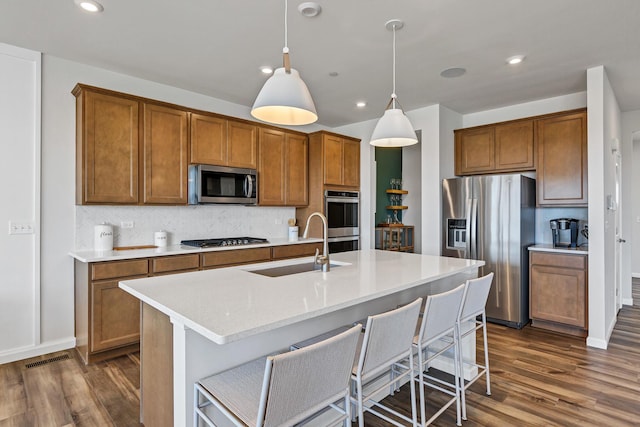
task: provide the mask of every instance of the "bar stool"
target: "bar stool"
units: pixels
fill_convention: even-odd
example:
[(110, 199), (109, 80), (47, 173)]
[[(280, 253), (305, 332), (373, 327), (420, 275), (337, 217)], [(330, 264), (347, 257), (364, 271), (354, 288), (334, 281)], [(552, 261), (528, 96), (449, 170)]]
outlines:
[[(430, 424), (448, 408), (454, 403), (456, 404), (456, 424), (461, 427), (460, 376), (459, 358), (460, 350), (457, 329), (457, 325), (465, 292), (467, 285), (463, 284), (452, 290), (427, 297), (418, 331), (413, 343), (418, 356), (417, 372), (420, 389), (420, 418), (421, 426), (426, 426)], [(444, 355), (453, 348), (453, 355), (454, 381), (451, 383), (426, 373), (434, 359)], [(426, 408), (425, 387), (430, 387), (451, 397), (445, 402), (436, 413), (426, 420)]]
[[(484, 357), (484, 364), (480, 364), (468, 361), (465, 362), (461, 351), (459, 355), (459, 360), (461, 376), (461, 385), (462, 417), (466, 421), (466, 401), (465, 396), (467, 388), (483, 375), (486, 377), (486, 394), (491, 396), (490, 385), (489, 358), (486, 325), (486, 312), (485, 307), (493, 280), (494, 273), (492, 272), (487, 275), (476, 279), (467, 280), (466, 285), (465, 296), (463, 300), (458, 321), (458, 339), (461, 344), (464, 337), (481, 328), (483, 333)], [(478, 373), (465, 384), (464, 377), (464, 369), (465, 363), (473, 367), (478, 369)], [(463, 332), (461, 327), (468, 322), (473, 322), (473, 327)]]
[(340, 334), (301, 349), (259, 359), (201, 380), (195, 383), (194, 412), (194, 426), (198, 427), (201, 420), (209, 426), (215, 426), (214, 420), (223, 416), (237, 426), (289, 426), (304, 422), (319, 413), (329, 408), (338, 412), (340, 418), (332, 420), (333, 425), (342, 420), (345, 427), (350, 426), (351, 412), (349, 385), (358, 339), (361, 334), (361, 325), (357, 325)]
[[(422, 299), (418, 298), (414, 302), (391, 311), (368, 317), (366, 327), (362, 337), (362, 346), (357, 357), (357, 363), (352, 372), (352, 402), (356, 405), (359, 427), (364, 427), (364, 412), (368, 412), (396, 426), (405, 425), (389, 417), (386, 413), (391, 414), (417, 427), (417, 416), (415, 396), (415, 380), (412, 343)], [(408, 378), (410, 383), (412, 413), (410, 418), (375, 400), (374, 397), (388, 387), (397, 388), (403, 378)], [(409, 364), (403, 363), (408, 359)]]

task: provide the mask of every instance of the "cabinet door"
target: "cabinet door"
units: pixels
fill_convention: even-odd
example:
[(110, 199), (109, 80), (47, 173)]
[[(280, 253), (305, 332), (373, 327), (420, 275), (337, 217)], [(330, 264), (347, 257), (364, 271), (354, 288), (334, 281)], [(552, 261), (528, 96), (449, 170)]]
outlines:
[(139, 342), (140, 306), (139, 300), (118, 287), (118, 280), (113, 281), (95, 282), (91, 283), (91, 315), (90, 352), (96, 352)]
[(191, 140), (190, 163), (195, 164), (205, 164), (225, 166), (227, 158), (227, 121), (219, 117), (199, 114), (191, 114), (190, 128)]
[(136, 204), (138, 200), (138, 183), (139, 141), (138, 137), (139, 103), (135, 100), (86, 91), (78, 97), (77, 112), (77, 185), (77, 203), (109, 203)]
[(257, 127), (247, 123), (229, 120), (227, 126), (227, 133), (228, 137), (227, 148), (228, 158), (227, 160), (228, 166), (245, 168), (256, 169), (257, 165)]
[(588, 201), (587, 178), (587, 135), (586, 112), (582, 112), (538, 120), (536, 124), (538, 157), (537, 172), (537, 197), (539, 206), (586, 206)]
[(479, 129), (467, 129), (455, 131), (455, 171), (456, 175), (464, 175), (494, 171), (495, 167), (495, 127), (484, 127)]
[(153, 104), (144, 104), (144, 135), (143, 139), (144, 153), (143, 165), (144, 173), (144, 203), (153, 204), (187, 204), (187, 140), (188, 136), (187, 127), (187, 111), (180, 110)]
[(568, 268), (542, 265), (531, 265), (530, 290), (531, 318), (545, 320), (583, 328), (587, 327), (586, 310), (586, 275), (585, 270), (572, 269)]
[(496, 170), (503, 171), (532, 170), (535, 168), (534, 155), (534, 141), (533, 120), (511, 123), (496, 126), (495, 133)]
[(259, 205), (268, 206), (283, 206), (285, 202), (285, 136), (284, 132), (270, 129), (260, 129), (259, 148), (258, 187), (259, 194), (258, 199)]
[(286, 139), (286, 155), (285, 186), (286, 190), (285, 195), (285, 204), (288, 206), (304, 206), (308, 205), (308, 140), (305, 136), (289, 134)]
[(343, 152), (343, 185), (351, 187), (359, 188), (360, 184), (360, 141), (356, 141), (344, 139)]
[(344, 146), (342, 138), (336, 137), (332, 135), (323, 135), (323, 142), (324, 168), (324, 184), (331, 185), (343, 185), (343, 165), (344, 159), (343, 150)]

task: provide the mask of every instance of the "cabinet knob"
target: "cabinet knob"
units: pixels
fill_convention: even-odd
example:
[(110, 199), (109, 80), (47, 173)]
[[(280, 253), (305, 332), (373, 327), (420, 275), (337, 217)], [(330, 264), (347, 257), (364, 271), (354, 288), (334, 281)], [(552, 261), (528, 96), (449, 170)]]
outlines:
[(626, 240), (621, 238), (618, 238), (618, 242), (621, 243), (626, 243)]

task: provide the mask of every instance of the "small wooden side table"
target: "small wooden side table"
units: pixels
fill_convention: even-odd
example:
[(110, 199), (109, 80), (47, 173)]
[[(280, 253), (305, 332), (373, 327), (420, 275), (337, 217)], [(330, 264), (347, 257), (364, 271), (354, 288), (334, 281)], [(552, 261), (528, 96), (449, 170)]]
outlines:
[(401, 224), (379, 224), (379, 226), (375, 228), (375, 248), (377, 249), (406, 252), (414, 252), (414, 226)]

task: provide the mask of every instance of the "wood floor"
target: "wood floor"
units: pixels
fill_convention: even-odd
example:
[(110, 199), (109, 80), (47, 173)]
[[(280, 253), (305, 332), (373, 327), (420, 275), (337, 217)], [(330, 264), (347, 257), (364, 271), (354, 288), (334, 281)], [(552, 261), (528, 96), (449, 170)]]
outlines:
[[(640, 281), (634, 280), (633, 288), (635, 305), (621, 310), (607, 350), (587, 348), (583, 340), (527, 327), (517, 330), (491, 324), (488, 329), (489, 338), (492, 396), (485, 395), (485, 380), (480, 380), (467, 392), (468, 419), (463, 426), (627, 426), (640, 425)], [(0, 427), (13, 426), (85, 426), (90, 427), (113, 426), (138, 426), (140, 356), (136, 353), (88, 366), (83, 365), (75, 353), (69, 350), (0, 366)], [(409, 408), (408, 389), (405, 385), (399, 393), (386, 399), (387, 403), (402, 408)], [(455, 411), (450, 409), (435, 422), (436, 426), (455, 426)], [(367, 414), (364, 423), (372, 427), (389, 425)], [(436, 403), (440, 397), (432, 393), (430, 401)]]

